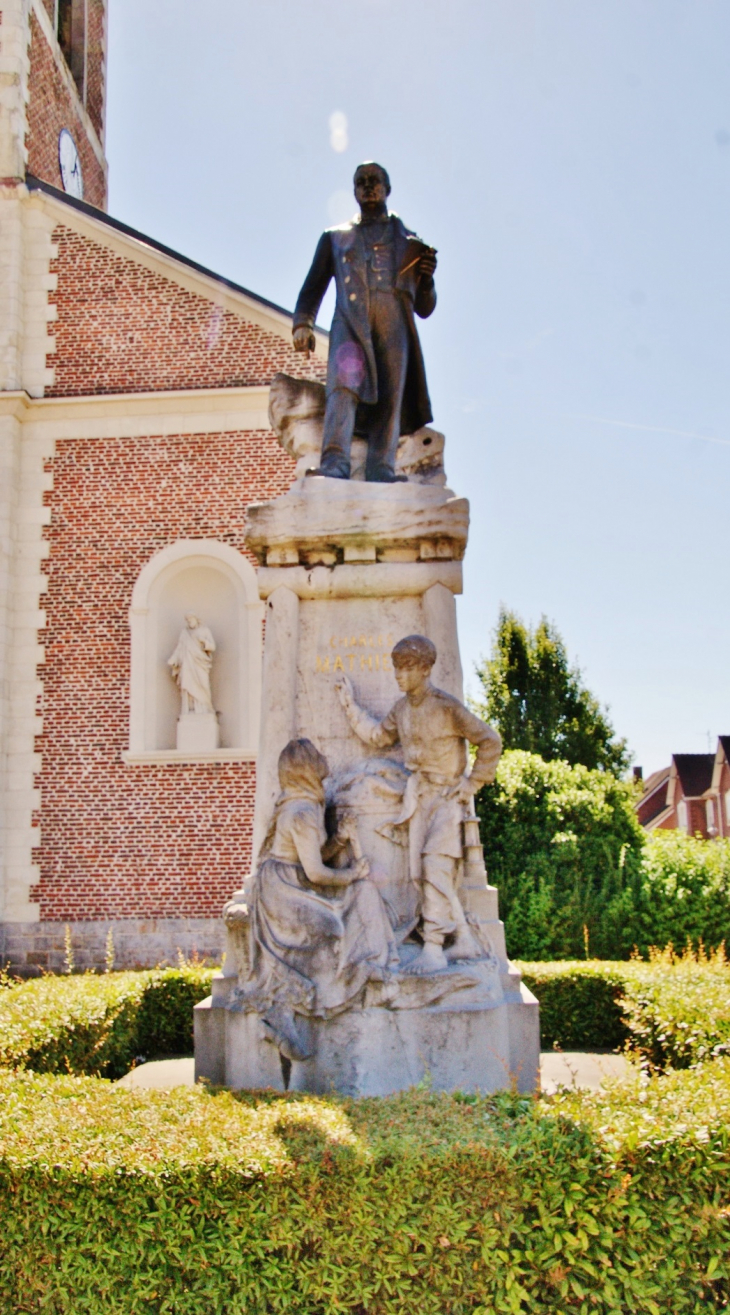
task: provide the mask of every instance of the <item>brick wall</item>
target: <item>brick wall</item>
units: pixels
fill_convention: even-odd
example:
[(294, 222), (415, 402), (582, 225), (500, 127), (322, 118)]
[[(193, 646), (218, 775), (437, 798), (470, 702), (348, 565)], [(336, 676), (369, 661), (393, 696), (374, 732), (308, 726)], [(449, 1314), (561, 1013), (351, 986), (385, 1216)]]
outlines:
[(250, 855), (255, 773), (252, 763), (129, 767), (120, 758), (128, 743), (130, 654), (128, 614), (132, 590), (141, 568), (159, 549), (181, 538), (214, 538), (242, 550), (245, 504), (278, 495), (291, 485), (293, 465), (271, 432), (60, 441), (52, 463), (53, 491), (44, 496), (51, 507), (47, 574), (43, 725), (36, 747), (41, 751), (41, 843), (35, 854), (42, 875), (33, 893), (44, 921), (151, 917), (214, 918), (247, 871)]
[(57, 351), (47, 361), (55, 370), (55, 383), (45, 391), (50, 396), (151, 391), (186, 388), (267, 385), (278, 370), (300, 377), (326, 378), (326, 362), (312, 356), (309, 363), (293, 350), (287, 338), (268, 332), (153, 272), (60, 224), (52, 235), (60, 250), (50, 269), (58, 274), (58, 288), (49, 298), (57, 304), (58, 317), (54, 327)]
[(30, 14), (30, 64), (28, 118), (28, 133), (25, 140), (28, 147), (28, 172), (58, 187), (63, 187), (58, 160), (58, 136), (62, 128), (68, 128), (78, 147), (84, 182), (84, 200), (103, 209), (107, 202), (107, 182), (104, 177), (104, 171), (89, 143), (82, 120), (48, 43), (42, 32), (35, 14)]
[(75, 102), (35, 16), (31, 13), (31, 33), (27, 145), (28, 149), (28, 172), (62, 189), (62, 183), (58, 159), (58, 140), (61, 129), (65, 127), (72, 133), (80, 155), (84, 186), (84, 199), (103, 209), (106, 204), (106, 184), (103, 170), (89, 142)]
[(87, 15), (86, 107), (87, 111), (100, 139), (103, 140), (105, 93), (104, 76), (105, 5), (103, 0), (88, 0)]

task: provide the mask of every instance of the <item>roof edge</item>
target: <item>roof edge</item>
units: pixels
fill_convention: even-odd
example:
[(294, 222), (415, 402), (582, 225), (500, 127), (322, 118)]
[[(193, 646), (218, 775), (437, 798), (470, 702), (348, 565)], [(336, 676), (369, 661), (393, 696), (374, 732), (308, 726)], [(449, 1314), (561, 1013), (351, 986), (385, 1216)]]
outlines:
[[(72, 197), (60, 189), (31, 174), (27, 174), (25, 180), (29, 192), (41, 192), (113, 230), (131, 238), (190, 269), (288, 319), (293, 319), (293, 312), (215, 272), (123, 222), (85, 201)], [(316, 332), (325, 338), (329, 337), (328, 331), (316, 326)]]

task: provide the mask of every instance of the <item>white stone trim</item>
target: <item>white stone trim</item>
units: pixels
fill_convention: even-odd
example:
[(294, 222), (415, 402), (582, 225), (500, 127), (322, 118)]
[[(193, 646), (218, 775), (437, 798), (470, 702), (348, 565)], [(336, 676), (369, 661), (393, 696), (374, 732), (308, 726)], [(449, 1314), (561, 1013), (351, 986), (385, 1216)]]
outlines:
[(4, 0), (2, 7), (2, 26), (0, 48), (0, 78), (2, 85), (0, 92), (0, 179), (20, 179), (24, 177), (28, 152), (25, 142), (28, 127), (27, 116), (30, 64), (29, 46), (30, 42), (30, 0)]
[(138, 753), (123, 751), (121, 757), (127, 765), (164, 765), (210, 763), (256, 762), (257, 753), (252, 750), (238, 750), (220, 749), (215, 751), (195, 753), (175, 750), (154, 750)]
[(57, 318), (57, 307), (48, 301), (48, 293), (57, 289), (57, 275), (50, 272), (50, 262), (57, 254), (57, 248), (51, 240), (53, 225), (49, 218), (35, 207), (25, 204), (24, 209), (25, 248), (24, 253), (24, 328), (20, 361), (20, 375), (23, 389), (31, 396), (41, 398), (46, 387), (54, 382), (54, 370), (47, 366), (47, 355), (55, 350), (55, 338), (48, 333), (49, 325)]
[[(0, 189), (0, 390), (9, 390), (12, 398), (20, 389), (34, 397), (42, 397), (46, 385), (52, 383), (54, 375), (46, 363), (47, 354), (55, 349), (55, 339), (48, 334), (48, 325), (56, 317), (56, 308), (48, 303), (48, 293), (56, 287), (56, 275), (50, 273), (50, 261), (57, 251), (51, 240), (52, 224), (42, 212), (30, 207), (25, 186)], [(14, 414), (20, 414), (17, 404), (11, 402), (5, 406)]]
[(108, 439), (185, 434), (270, 430), (268, 415), (269, 386), (250, 386), (213, 389), (175, 390), (145, 393), (100, 395), (57, 398), (34, 398), (17, 389), (0, 394), (0, 416), (7, 414), (23, 417), (25, 433), (35, 436), (51, 431), (55, 439)]
[[(35, 191), (32, 195), (33, 202), (44, 209), (54, 223), (62, 224), (120, 256), (174, 283), (192, 293), (291, 343), (292, 321), (290, 314), (266, 305), (222, 283), (217, 279), (194, 269), (146, 243), (141, 239), (122, 232), (79, 210), (73, 209), (45, 192)], [(326, 361), (328, 353), (328, 334), (315, 329), (315, 356)]]
[(131, 638), (130, 707), (130, 730), (128, 762), (144, 757), (144, 761), (215, 761), (212, 753), (177, 757), (177, 751), (156, 749), (150, 740), (154, 724), (156, 679), (154, 638), (156, 631), (156, 610), (162, 588), (176, 573), (194, 566), (212, 566), (221, 571), (233, 582), (238, 598), (239, 689), (238, 700), (241, 743), (227, 751), (246, 758), (254, 758), (258, 745), (261, 703), (261, 631), (262, 607), (258, 597), (255, 570), (245, 557), (229, 545), (213, 540), (181, 540), (160, 551), (143, 568), (134, 587), (129, 614)]
[(43, 505), (43, 493), (52, 487), (52, 475), (43, 468), (56, 449), (51, 431), (35, 438), (26, 434), (22, 425), (23, 408), (14, 415), (9, 407), (0, 421), (0, 432), (4, 431), (7, 484), (3, 481), (3, 540), (0, 553), (4, 586), (3, 633), (7, 643), (0, 650), (0, 673), (3, 693), (1, 790), (4, 813), (4, 838), (3, 871), (0, 880), (0, 917), (9, 922), (31, 922), (39, 919), (39, 906), (30, 900), (30, 887), (39, 880), (39, 866), (32, 861), (32, 849), (40, 843), (40, 829), (32, 824), (41, 802), (35, 778), (41, 767), (41, 755), (35, 750), (35, 738), (42, 730), (42, 719), (37, 712), (37, 701), (43, 687), (36, 668), (44, 662), (44, 647), (38, 640), (45, 626), (45, 614), (40, 604), (48, 582), (40, 567), (50, 548), (42, 533), (50, 518), (50, 509)]

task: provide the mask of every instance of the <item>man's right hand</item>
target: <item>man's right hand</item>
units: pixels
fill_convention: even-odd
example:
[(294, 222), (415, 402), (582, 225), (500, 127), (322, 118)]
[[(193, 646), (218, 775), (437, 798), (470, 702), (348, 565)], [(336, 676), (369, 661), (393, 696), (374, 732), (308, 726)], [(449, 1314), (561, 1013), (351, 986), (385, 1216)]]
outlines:
[(315, 349), (315, 338), (313, 330), (306, 325), (301, 325), (293, 329), (293, 342), (294, 350), (300, 352), (313, 352)]

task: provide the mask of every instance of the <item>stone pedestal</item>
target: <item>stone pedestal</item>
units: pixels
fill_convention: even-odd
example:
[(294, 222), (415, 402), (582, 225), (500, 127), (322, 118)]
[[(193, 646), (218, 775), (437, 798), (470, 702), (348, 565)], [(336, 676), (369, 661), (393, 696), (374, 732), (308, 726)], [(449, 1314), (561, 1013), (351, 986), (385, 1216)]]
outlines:
[(512, 1086), (524, 1094), (534, 1091), (538, 1081), (539, 1059), (538, 1003), (516, 975), (496, 1004), (481, 1007), (404, 1009), (392, 1010), (380, 1007), (352, 1010), (331, 1020), (313, 1020), (309, 1030), (314, 1052), (311, 1058), (300, 1062), (283, 1061), (257, 1015), (213, 1006), (211, 998), (195, 1008), (196, 1075), (235, 1089), (296, 1090), (324, 1094), (334, 1091), (347, 1096), (385, 1096), (428, 1080), (436, 1091), (488, 1092)]
[(177, 722), (176, 746), (179, 751), (194, 752), (207, 752), (219, 749), (220, 739), (218, 716), (214, 713), (189, 713), (180, 715)]
[(483, 958), (454, 964), (425, 978), (408, 977), (408, 960), (417, 950), (408, 935), (414, 924), (414, 884), (408, 880), (407, 851), (394, 842), (388, 825), (397, 816), (407, 774), (398, 747), (385, 753), (363, 745), (351, 728), (334, 688), (341, 673), (350, 678), (358, 704), (378, 718), (384, 716), (400, 696), (389, 657), (394, 644), (409, 634), (427, 635), (438, 651), (432, 684), (463, 700), (454, 596), (462, 591), (462, 561), (468, 533), (468, 504), (438, 481), (383, 485), (317, 478), (300, 478), (289, 493), (250, 511), (246, 539), (260, 561), (259, 588), (266, 605), (261, 736), (257, 767), (254, 855), (261, 846), (278, 792), (277, 762), (283, 747), (294, 738), (309, 737), (330, 763), (330, 803), (356, 815), (363, 852), (370, 862), (370, 875), (385, 899), (400, 945), (399, 988), (368, 987), (359, 1006), (331, 1019), (304, 1019), (311, 1057), (299, 1062), (282, 1059), (258, 1013), (247, 1012), (238, 991), (247, 890), (235, 895), (229, 925), (230, 953), (211, 997), (195, 1009), (196, 1075), (237, 1088), (262, 1087), (381, 1096), (429, 1078), (436, 1090), (490, 1091), (515, 1084), (520, 1091), (533, 1091), (538, 1079), (539, 1045), (538, 1005), (507, 960), (495, 889), (487, 883), (476, 818), (465, 820), (458, 894)]

